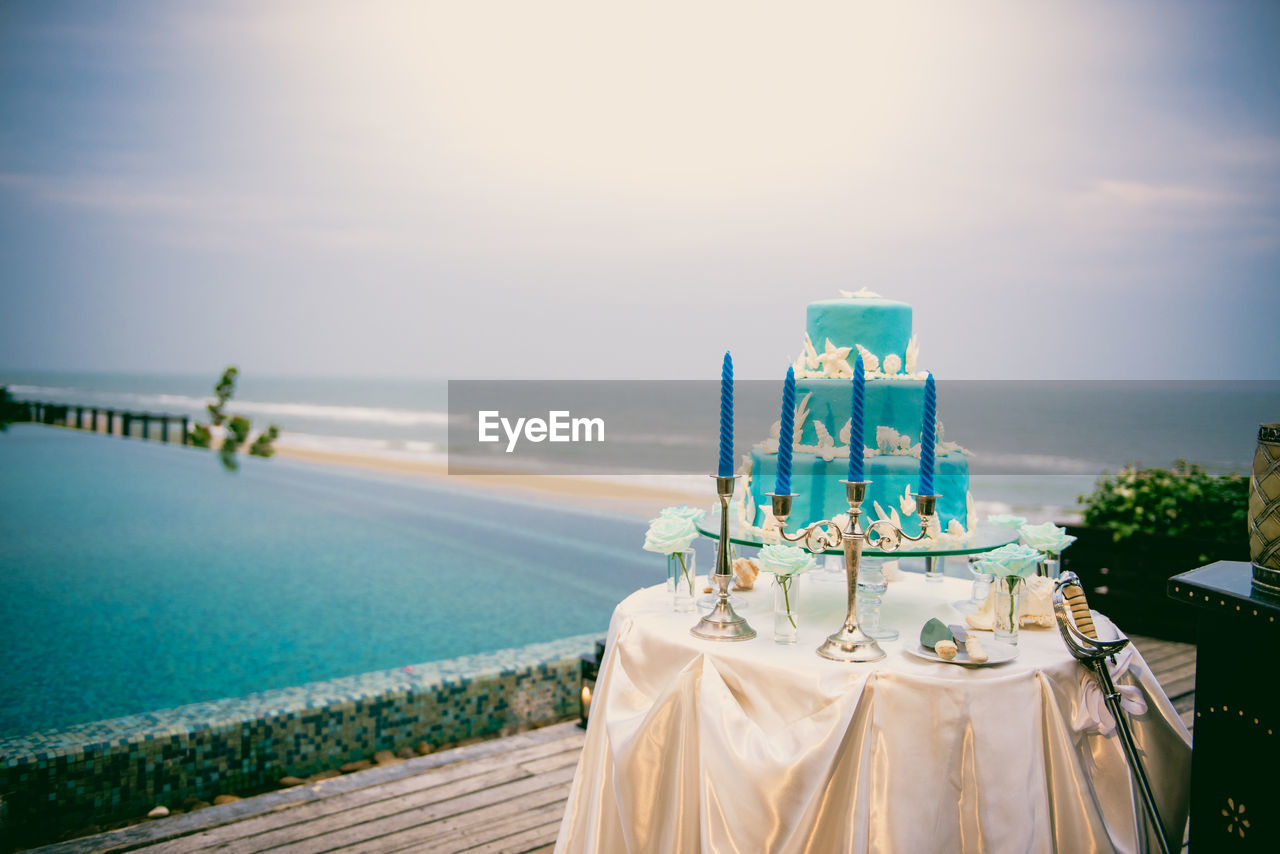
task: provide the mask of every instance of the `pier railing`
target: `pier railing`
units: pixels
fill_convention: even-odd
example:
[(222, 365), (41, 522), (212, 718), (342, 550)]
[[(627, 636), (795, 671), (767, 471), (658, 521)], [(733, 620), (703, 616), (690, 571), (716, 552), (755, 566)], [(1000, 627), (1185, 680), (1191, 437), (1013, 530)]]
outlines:
[(61, 426), (128, 438), (138, 438), (189, 445), (190, 416), (63, 404), (40, 401), (12, 400), (9, 405), (17, 411), (11, 420)]

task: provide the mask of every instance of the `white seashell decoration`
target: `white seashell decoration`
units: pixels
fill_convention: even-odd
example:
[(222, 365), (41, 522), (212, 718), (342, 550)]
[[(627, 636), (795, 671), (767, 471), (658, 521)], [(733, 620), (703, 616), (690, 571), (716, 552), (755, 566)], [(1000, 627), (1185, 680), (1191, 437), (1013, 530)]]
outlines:
[(918, 355), (919, 351), (918, 342), (916, 336), (912, 335), (909, 340), (907, 347), (905, 359), (905, 372), (908, 374), (915, 374), (918, 362)]
[(853, 369), (847, 358), (853, 348), (847, 347), (836, 347), (828, 337), (825, 342), (824, 352), (817, 357), (822, 365), (824, 375), (838, 378), (842, 377), (851, 378), (853, 374)]
[(916, 503), (912, 496), (910, 484), (905, 489), (904, 494), (898, 502), (904, 516), (911, 516), (915, 514), (917, 508)]

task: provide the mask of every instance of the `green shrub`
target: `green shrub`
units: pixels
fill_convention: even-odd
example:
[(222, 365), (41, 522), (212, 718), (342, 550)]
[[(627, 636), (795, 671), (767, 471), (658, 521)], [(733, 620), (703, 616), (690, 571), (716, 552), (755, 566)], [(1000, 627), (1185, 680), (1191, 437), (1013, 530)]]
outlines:
[[(227, 367), (213, 389), (217, 400), (206, 405), (211, 425), (224, 427), (224, 436), (219, 448), (219, 457), (224, 467), (229, 471), (239, 470), (236, 454), (248, 439), (251, 431), (251, 421), (243, 416), (226, 414), (225, 407), (233, 395), (238, 374), (238, 369), (235, 365)], [(247, 451), (251, 455), (267, 458), (274, 454), (274, 442), (279, 436), (279, 427), (271, 425), (258, 435)], [(212, 444), (212, 432), (209, 425), (196, 423), (188, 433), (188, 442), (195, 447), (210, 448)]]
[(1236, 474), (1217, 476), (1206, 473), (1198, 466), (1179, 459), (1170, 469), (1124, 467), (1115, 474), (1103, 472), (1092, 493), (1079, 499), (1084, 506), (1083, 521), (1086, 526), (1111, 528), (1117, 541), (1141, 533), (1195, 537), (1214, 540), (1228, 540), (1245, 536), (1247, 520), (1248, 482), (1244, 476)]

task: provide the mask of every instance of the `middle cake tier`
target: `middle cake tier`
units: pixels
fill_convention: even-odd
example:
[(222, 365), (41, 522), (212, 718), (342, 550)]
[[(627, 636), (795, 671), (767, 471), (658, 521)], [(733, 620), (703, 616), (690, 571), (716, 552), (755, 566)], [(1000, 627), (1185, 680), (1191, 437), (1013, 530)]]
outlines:
[[(910, 493), (917, 491), (919, 480), (919, 450), (924, 398), (924, 381), (904, 378), (900, 379), (869, 379), (865, 384), (863, 436), (852, 439), (863, 450), (865, 478), (871, 481), (863, 511), (869, 519), (897, 516), (906, 532), (914, 536), (921, 528)], [(844, 379), (804, 379), (796, 381), (797, 403), (792, 489), (796, 496), (786, 529), (794, 531), (808, 524), (848, 511), (843, 479), (847, 477), (851, 418), (852, 382)], [(940, 442), (936, 454), (935, 491), (939, 494), (938, 515), (942, 531), (956, 530), (952, 523), (969, 528), (969, 471), (967, 455), (958, 446)], [(777, 433), (751, 451), (747, 521), (754, 525), (765, 524), (777, 469)]]

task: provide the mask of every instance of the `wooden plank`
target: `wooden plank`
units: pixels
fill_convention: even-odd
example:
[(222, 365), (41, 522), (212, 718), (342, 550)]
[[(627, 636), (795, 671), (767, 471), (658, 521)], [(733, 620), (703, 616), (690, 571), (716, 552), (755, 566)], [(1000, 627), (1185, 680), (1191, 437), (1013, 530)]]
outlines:
[[(1153, 674), (1163, 685), (1168, 686), (1184, 680), (1190, 680), (1193, 686), (1196, 669), (1195, 659), (1185, 661), (1175, 662), (1173, 666)], [(1167, 686), (1166, 693), (1170, 693)], [(1186, 693), (1182, 690), (1177, 693)]]
[(571, 784), (565, 783), (550, 789), (546, 789), (457, 815), (373, 839), (349, 849), (354, 854), (392, 854), (406, 850), (450, 852), (512, 834), (562, 818)]
[(1189, 664), (1193, 666), (1197, 659), (1195, 648), (1175, 651), (1154, 662), (1148, 661), (1148, 665), (1154, 673), (1159, 674)]
[[(482, 793), (505, 784), (528, 779), (529, 775), (515, 764), (481, 774), (403, 794), (387, 795), (386, 790), (391, 786), (379, 787), (369, 793), (370, 801), (357, 806), (330, 808), (320, 815), (300, 817), (297, 809), (254, 820), (254, 833), (245, 833), (243, 828), (236, 827), (233, 838), (214, 839), (220, 834), (204, 834), (175, 841), (172, 851), (218, 851), (227, 854), (253, 854), (287, 843), (319, 836), (402, 812), (427, 807), (473, 793)], [(158, 854), (171, 849), (158, 848), (148, 850)]]
[(1194, 674), (1184, 679), (1171, 683), (1165, 687), (1166, 694), (1173, 699), (1180, 698), (1184, 696), (1194, 696), (1195, 690), (1195, 685)]
[(551, 756), (520, 763), (522, 769), (532, 774), (539, 774), (558, 769), (567, 765), (576, 765), (581, 754), (581, 746), (574, 746), (573, 748)]
[[(152, 854), (162, 854), (215, 848), (220, 851), (261, 850), (263, 843), (276, 839), (291, 841), (301, 833), (299, 826), (308, 824), (307, 835), (325, 831), (325, 824), (317, 826), (313, 822), (332, 817), (334, 826), (344, 826), (402, 808), (408, 809), (529, 776), (520, 766), (520, 762), (563, 753), (566, 743), (580, 747), (582, 730), (567, 737), (467, 762), (454, 763), (428, 772), (404, 777), (314, 801), (284, 807), (277, 811), (221, 826), (147, 849)], [(255, 840), (240, 847), (231, 843), (249, 838)], [(350, 780), (368, 772), (360, 772), (337, 780)]]
[[(204, 846), (272, 831), (340, 813), (373, 807), (387, 800), (419, 795), (423, 804), (434, 798), (449, 798), (451, 792), (469, 791), (530, 774), (519, 767), (520, 763), (551, 755), (563, 754), (566, 744), (581, 751), (581, 735), (514, 750), (467, 762), (454, 763), (423, 773), (398, 778), (308, 803), (295, 805), (286, 811), (267, 814), (208, 831), (200, 835), (200, 844)], [(164, 854), (165, 847), (151, 849), (156, 854)], [(193, 850), (189, 844), (172, 850)], [(350, 780), (357, 774), (339, 779)]]
[(570, 767), (542, 775), (521, 779), (445, 801), (426, 805), (341, 829), (271, 849), (278, 854), (319, 854), (420, 825), (541, 790), (549, 803), (562, 796), (557, 786), (571, 783), (575, 769)]
[(1150, 658), (1169, 648), (1172, 642), (1141, 636), (1130, 635), (1130, 641), (1142, 654), (1146, 658)]
[[(395, 765), (376, 767), (370, 770), (311, 784), (279, 790), (228, 804), (51, 845), (37, 850), (43, 854), (76, 854), (133, 850), (142, 846), (222, 827), (232, 827), (246, 819), (330, 798), (385, 782), (424, 775), (533, 747), (576, 739), (581, 743), (583, 731), (573, 723), (565, 723), (417, 757)], [(547, 748), (554, 753), (561, 748)]]
[(533, 848), (542, 846), (555, 841), (560, 822), (556, 821), (509, 837), (472, 848), (464, 849), (469, 854), (523, 854)]
[(1194, 658), (1196, 648), (1192, 645), (1175, 645), (1169, 644), (1150, 651), (1142, 647), (1138, 648), (1144, 659), (1153, 669), (1157, 669), (1167, 661), (1189, 655)]

